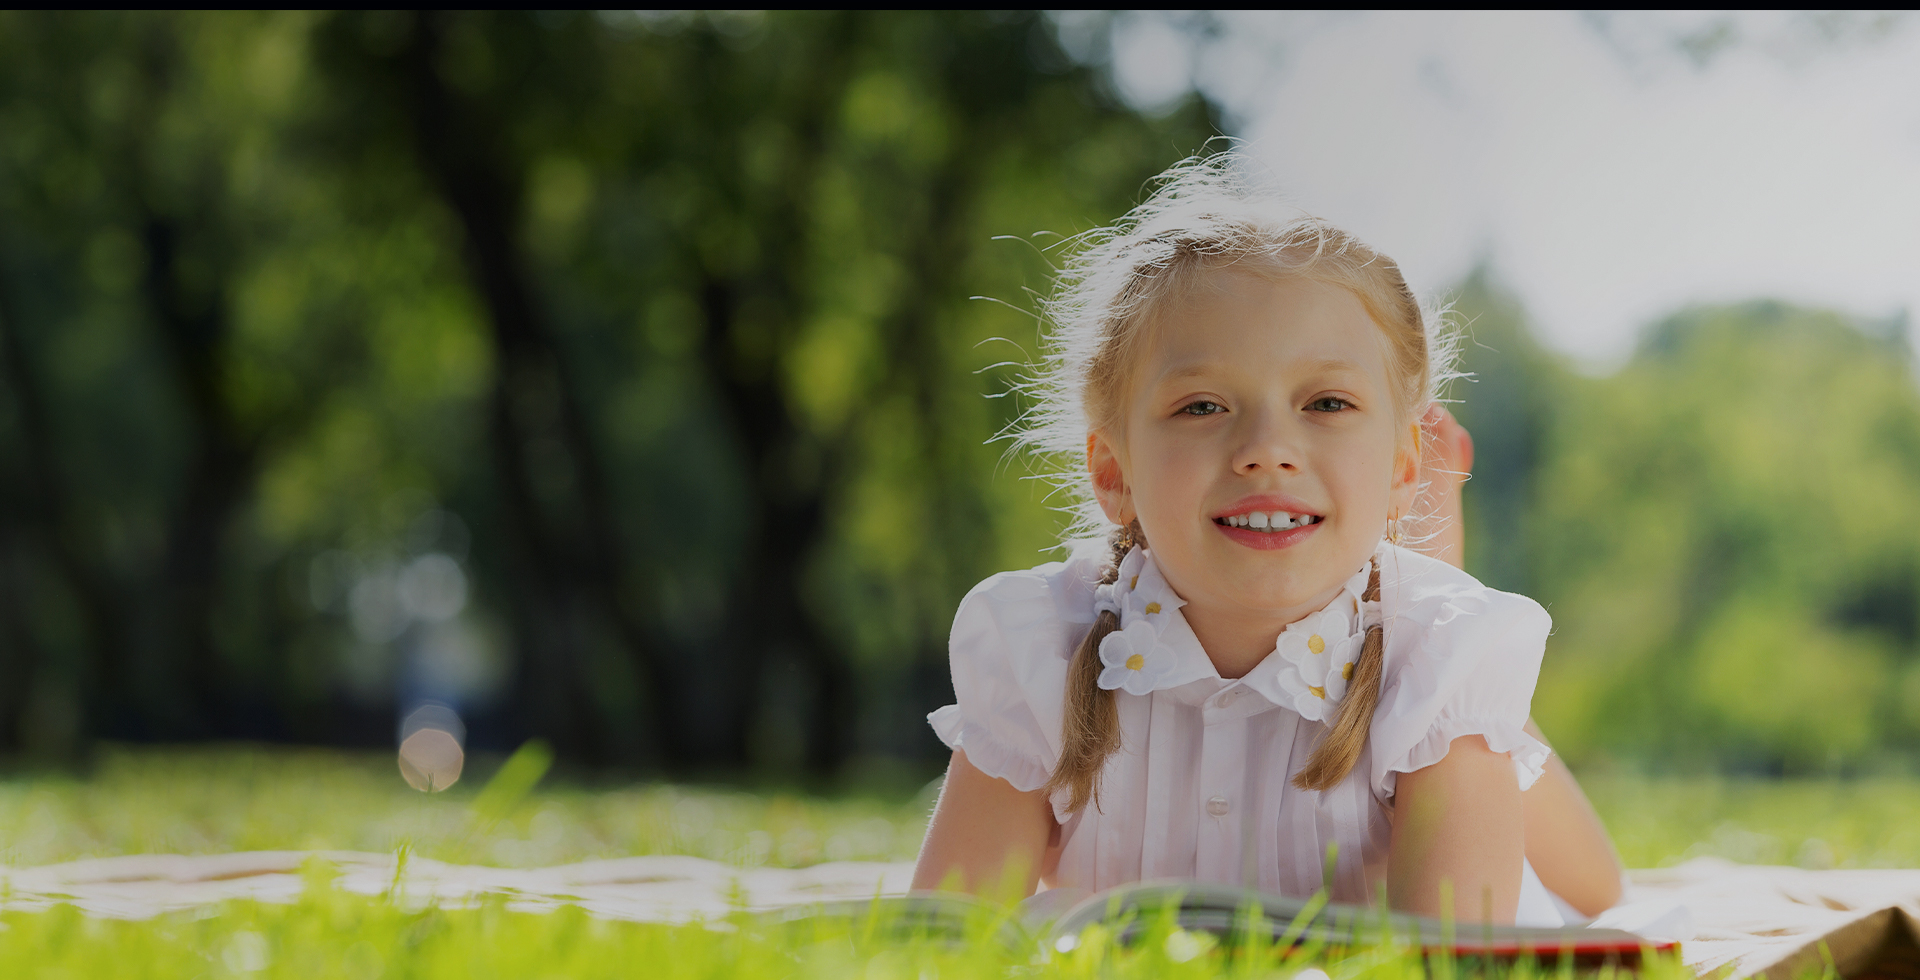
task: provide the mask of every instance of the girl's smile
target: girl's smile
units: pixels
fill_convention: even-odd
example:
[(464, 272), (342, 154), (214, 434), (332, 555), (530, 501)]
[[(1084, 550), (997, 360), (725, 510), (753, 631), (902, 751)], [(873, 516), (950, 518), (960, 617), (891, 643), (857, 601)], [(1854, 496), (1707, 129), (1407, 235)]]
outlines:
[(1213, 523), (1231, 540), (1248, 547), (1263, 550), (1281, 549), (1293, 546), (1306, 538), (1321, 524), (1324, 518), (1293, 498), (1266, 495), (1247, 498), (1239, 502), (1220, 515), (1213, 518)]
[(1409, 407), (1395, 404), (1384, 333), (1352, 291), (1308, 279), (1229, 268), (1214, 271), (1179, 297), (1170, 297), (1140, 337), (1118, 426), (1092, 434), (1088, 459), (1103, 508), (1116, 524), (1137, 520), (1167, 581), (1187, 603), (1183, 613), (1223, 677), (1239, 676), (1266, 657), (1283, 627), (1323, 607), (1369, 558), (1388, 521), (1409, 506), (1418, 472), (1411, 433), (1401, 422)]

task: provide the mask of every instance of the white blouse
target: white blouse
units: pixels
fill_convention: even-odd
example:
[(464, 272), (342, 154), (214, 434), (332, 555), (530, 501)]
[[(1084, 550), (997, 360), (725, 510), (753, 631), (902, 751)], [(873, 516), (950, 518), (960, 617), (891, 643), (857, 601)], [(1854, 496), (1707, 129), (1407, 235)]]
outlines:
[[(1334, 900), (1362, 902), (1384, 877), (1396, 777), (1440, 762), (1455, 738), (1476, 734), (1513, 759), (1522, 790), (1539, 777), (1549, 750), (1523, 730), (1551, 622), (1543, 608), (1526, 597), (1489, 589), (1461, 570), (1417, 553), (1383, 544), (1376, 554), (1381, 570), (1381, 601), (1362, 604), (1368, 569), (1361, 569), (1327, 608), (1287, 628), (1271, 654), (1240, 680), (1221, 679), (1178, 609), (1182, 604), (1143, 551), (1129, 555), (1114, 586), (1098, 586), (1103, 562), (1083, 558), (992, 576), (970, 592), (958, 610), (949, 645), (956, 701), (928, 716), (938, 736), (982, 771), (1027, 792), (1044, 786), (1059, 756), (1067, 663), (1102, 607), (1119, 611), (1121, 627), (1102, 647), (1102, 687), (1114, 688), (1123, 744), (1104, 767), (1098, 803), (1069, 816), (1065, 790), (1052, 796), (1062, 838), (1054, 885), (1092, 890), (1157, 877), (1201, 878), (1302, 897), (1321, 887), (1329, 844), (1339, 847), (1331, 883)], [(1303, 791), (1292, 786), (1336, 712), (1367, 625), (1384, 622), (1384, 674), (1367, 748), (1348, 778), (1328, 791)]]

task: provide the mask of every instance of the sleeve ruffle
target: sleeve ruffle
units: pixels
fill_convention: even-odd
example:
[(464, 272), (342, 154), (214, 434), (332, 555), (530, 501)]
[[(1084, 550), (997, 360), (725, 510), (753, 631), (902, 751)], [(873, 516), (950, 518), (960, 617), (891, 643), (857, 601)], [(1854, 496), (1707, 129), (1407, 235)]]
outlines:
[[(1492, 751), (1509, 755), (1513, 762), (1520, 789), (1524, 791), (1532, 786), (1543, 773), (1550, 751), (1545, 745), (1527, 733), (1523, 727), (1503, 718), (1488, 716), (1452, 716), (1444, 711), (1426, 734), (1397, 761), (1386, 766), (1389, 781), (1399, 773), (1417, 771), (1438, 763), (1448, 754), (1452, 741), (1465, 736), (1478, 735), (1483, 736)], [(1385, 784), (1390, 794), (1392, 782)]]
[(1018, 790), (1029, 792), (1043, 787), (1050, 777), (1049, 771), (1024, 754), (994, 736), (993, 732), (985, 726), (967, 723), (958, 705), (948, 705), (928, 715), (928, 719), (936, 733), (949, 748), (965, 751), (969, 762), (986, 775), (1004, 779)]
[(1380, 800), (1391, 800), (1399, 773), (1417, 771), (1442, 761), (1455, 738), (1482, 735), (1491, 750), (1507, 754), (1513, 761), (1521, 790), (1530, 787), (1540, 776), (1551, 750), (1524, 730), (1551, 622), (1543, 607), (1526, 597), (1489, 589), (1465, 573), (1430, 558), (1394, 548), (1383, 568), (1383, 611), (1386, 627), (1386, 673), (1371, 735), (1372, 790)]
[(1088, 577), (1098, 572), (1078, 561), (992, 576), (969, 593), (956, 613), (949, 649), (956, 703), (936, 710), (927, 717), (937, 736), (951, 748), (964, 750), (970, 762), (985, 774), (1004, 779), (1021, 791), (1033, 791), (1046, 784), (1059, 753), (1067, 659), (1091, 620), (1092, 587)]

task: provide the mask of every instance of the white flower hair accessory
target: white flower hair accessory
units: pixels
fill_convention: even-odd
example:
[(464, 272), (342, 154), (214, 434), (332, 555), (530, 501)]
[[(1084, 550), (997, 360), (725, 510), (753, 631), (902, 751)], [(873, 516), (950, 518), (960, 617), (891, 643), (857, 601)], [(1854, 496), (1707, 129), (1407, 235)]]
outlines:
[(1102, 640), (1099, 652), (1103, 668), (1097, 679), (1098, 687), (1109, 690), (1118, 689), (1137, 696), (1151, 693), (1171, 671), (1172, 659), (1158, 651), (1159, 641), (1157, 630), (1149, 622), (1137, 621), (1130, 626), (1115, 630)]
[(1103, 639), (1099, 650), (1103, 668), (1097, 680), (1098, 687), (1142, 696), (1158, 688), (1175, 670), (1175, 653), (1161, 643), (1161, 635), (1175, 610), (1186, 604), (1170, 588), (1143, 550), (1135, 546), (1121, 562), (1115, 582), (1096, 588), (1094, 610), (1114, 612), (1121, 626)]
[(1333, 718), (1353, 676), (1368, 626), (1380, 620), (1378, 602), (1361, 602), (1369, 570), (1363, 569), (1327, 607), (1288, 626), (1279, 636), (1275, 651), (1284, 663), (1275, 679), (1290, 699), (1294, 710), (1309, 721), (1326, 722)]

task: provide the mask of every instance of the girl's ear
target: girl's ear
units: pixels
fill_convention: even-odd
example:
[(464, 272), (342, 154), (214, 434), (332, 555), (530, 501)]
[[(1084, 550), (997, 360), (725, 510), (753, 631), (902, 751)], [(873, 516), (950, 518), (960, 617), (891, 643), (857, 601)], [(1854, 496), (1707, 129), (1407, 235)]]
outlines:
[(1410, 514), (1419, 488), (1421, 476), (1421, 461), (1424, 450), (1424, 433), (1420, 424), (1416, 422), (1410, 426), (1410, 439), (1398, 449), (1395, 456), (1390, 497), (1390, 516), (1405, 517)]
[(1109, 521), (1124, 528), (1136, 518), (1122, 460), (1119, 456), (1119, 448), (1104, 430), (1097, 430), (1089, 434), (1087, 445), (1087, 464), (1097, 500)]

